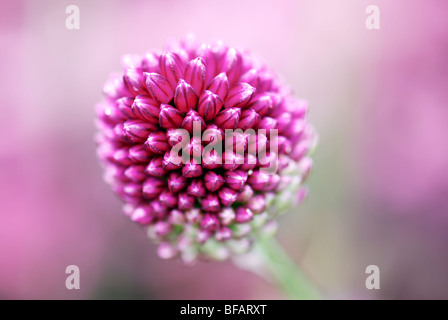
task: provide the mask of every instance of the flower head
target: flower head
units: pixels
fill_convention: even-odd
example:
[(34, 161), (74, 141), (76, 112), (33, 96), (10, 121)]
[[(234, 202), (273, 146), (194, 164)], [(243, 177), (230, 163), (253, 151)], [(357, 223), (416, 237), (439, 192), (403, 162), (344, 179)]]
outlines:
[(311, 167), (311, 159), (307, 156), (316, 143), (316, 135), (305, 117), (307, 106), (306, 102), (295, 98), (291, 92), (263, 62), (246, 52), (227, 47), (221, 43), (187, 45), (181, 41), (175, 48), (160, 54), (154, 52), (132, 59), (124, 58), (124, 75), (112, 77), (104, 87), (105, 98), (97, 107), (97, 133), (98, 154), (105, 168), (105, 179), (124, 202), (124, 212), (131, 220), (147, 228), (148, 236), (159, 244), (158, 253), (161, 258), (181, 257), (185, 262), (193, 262), (198, 258), (225, 259), (231, 254), (238, 254), (248, 249), (258, 234), (275, 230), (275, 217), (303, 198), (304, 190), (301, 186)]

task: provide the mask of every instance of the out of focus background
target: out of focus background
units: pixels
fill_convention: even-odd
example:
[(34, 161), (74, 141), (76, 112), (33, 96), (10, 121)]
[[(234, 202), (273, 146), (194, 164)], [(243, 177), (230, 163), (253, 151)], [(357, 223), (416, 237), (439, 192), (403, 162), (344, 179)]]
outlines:
[[(201, 263), (188, 268), (177, 262), (157, 259), (154, 246), (139, 228), (122, 215), (120, 202), (103, 180), (94, 145), (94, 104), (102, 98), (102, 85), (112, 71), (121, 71), (120, 57), (127, 53), (140, 53), (163, 47), (167, 40), (194, 33), (200, 41), (222, 40), (232, 46), (243, 47), (262, 56), (293, 88), (297, 95), (310, 101), (310, 118), (320, 134), (320, 143), (314, 158), (314, 170), (308, 181), (310, 193), (306, 203), (281, 219), (278, 240), (319, 286), (329, 299), (389, 299), (448, 298), (448, 2), (441, 0), (345, 0), (167, 1), (1, 0), (0, 6), (0, 297), (4, 299), (104, 299), (108, 298), (183, 299), (280, 299), (285, 298), (275, 287), (254, 275), (238, 269), (231, 263)], [(81, 270), (81, 289), (68, 291), (65, 286), (65, 267), (76, 264)], [(381, 272), (381, 290), (366, 290), (367, 265), (377, 265)], [(73, 4), (80, 8), (80, 30), (67, 30), (65, 9)], [(374, 4), (380, 9), (380, 30), (366, 29), (366, 6)]]

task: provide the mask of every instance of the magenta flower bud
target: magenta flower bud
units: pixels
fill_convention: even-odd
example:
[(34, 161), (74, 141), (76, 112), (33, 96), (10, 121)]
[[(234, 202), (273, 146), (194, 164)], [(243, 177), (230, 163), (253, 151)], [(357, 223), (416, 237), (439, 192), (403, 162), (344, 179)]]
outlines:
[(221, 188), (221, 187), (225, 182), (224, 178), (220, 175), (216, 173), (213, 171), (208, 171), (204, 176), (205, 187), (206, 187), (208, 191), (214, 192)]
[(127, 90), (133, 94), (131, 95), (136, 95), (145, 93), (146, 91), (144, 87), (144, 83), (142, 75), (139, 71), (135, 69), (130, 68), (125, 71), (125, 73), (123, 77), (123, 81)]
[(163, 168), (169, 171), (176, 170), (182, 168), (183, 164), (183, 162), (181, 158), (175, 155), (171, 155), (171, 153), (172, 152), (168, 151), (164, 154), (163, 161)]
[(247, 172), (241, 170), (237, 170), (235, 171), (229, 171), (225, 172), (224, 176), (226, 184), (232, 189), (241, 192), (248, 178), (248, 176)]
[(273, 152), (268, 152), (262, 156), (261, 158), (261, 155), (258, 159), (258, 166), (264, 168), (270, 168), (268, 167), (274, 168), (278, 168), (278, 157), (277, 153)]
[(261, 94), (263, 95), (257, 95), (254, 97), (249, 105), (249, 107), (255, 110), (260, 117), (262, 117), (269, 113), (270, 113), (273, 108), (273, 104), (271, 96), (266, 94)]
[(241, 82), (247, 83), (253, 87), (256, 88), (258, 88), (260, 81), (260, 72), (256, 69), (252, 68), (242, 75), (240, 79)]
[[(172, 88), (175, 88), (177, 83), (184, 73), (185, 69), (185, 63), (181, 57), (181, 56), (176, 53), (170, 52), (165, 52), (160, 56), (159, 60), (160, 70), (160, 74), (165, 77)], [(168, 103), (164, 102), (160, 101), (163, 103)]]
[(186, 131), (182, 129), (177, 128), (175, 129), (168, 129), (166, 132), (167, 137), (169, 145), (173, 147), (179, 143), (182, 143), (182, 145), (188, 144), (188, 140), (190, 136)]
[(96, 105), (96, 111), (98, 115), (99, 118), (103, 121), (110, 124), (115, 124), (126, 119), (122, 112), (114, 105), (112, 105), (108, 103), (101, 103)]
[(174, 98), (174, 102), (177, 108), (180, 112), (185, 113), (192, 109), (195, 109), (198, 100), (198, 96), (192, 86), (183, 80), (181, 79), (178, 84), (176, 88)]
[(226, 226), (231, 224), (234, 222), (235, 216), (235, 211), (231, 208), (225, 208), (219, 212), (218, 215), (219, 219), (221, 224)]
[(233, 235), (232, 230), (227, 227), (224, 226), (217, 230), (215, 234), (215, 239), (218, 241), (225, 241), (231, 239)]
[(263, 195), (256, 195), (256, 196), (252, 198), (248, 201), (247, 206), (254, 214), (259, 214), (265, 211), (266, 207), (266, 203), (265, 198)]
[(128, 156), (131, 161), (135, 163), (147, 163), (150, 159), (152, 157), (152, 153), (143, 145), (135, 145), (129, 148)]
[(283, 136), (278, 136), (277, 139), (278, 148), (278, 152), (282, 154), (288, 154), (292, 151), (292, 147), (291, 143), (289, 139)]
[(251, 199), (254, 194), (254, 192), (252, 188), (247, 184), (245, 184), (242, 190), (238, 195), (238, 196), (236, 200), (239, 202), (245, 203)]
[(181, 190), (185, 188), (187, 184), (187, 182), (186, 178), (182, 176), (183, 175), (178, 172), (171, 172), (168, 178), (168, 184), (169, 190), (173, 193), (177, 193)]
[(185, 147), (185, 153), (190, 155), (196, 158), (200, 159), (202, 156), (202, 154), (204, 147), (203, 147), (201, 138), (197, 136), (193, 136), (190, 141)]
[(223, 110), (216, 115), (214, 122), (218, 127), (224, 130), (226, 129), (230, 129), (234, 130), (237, 128), (239, 119), (241, 115), (241, 109), (237, 108), (229, 108)]
[(204, 156), (202, 160), (202, 164), (203, 168), (211, 170), (216, 169), (222, 167), (222, 157), (216, 150), (212, 149), (212, 150), (204, 152)]
[(225, 73), (221, 73), (215, 77), (207, 88), (209, 91), (215, 94), (219, 97), (224, 101), (226, 98), (228, 94), (229, 90), (229, 84), (227, 76)]
[(142, 205), (137, 207), (132, 211), (131, 216), (130, 215), (131, 220), (138, 223), (142, 225), (147, 225), (151, 224), (154, 220), (154, 215), (152, 214), (152, 210), (150, 206), (146, 205)]
[(123, 192), (127, 195), (134, 198), (137, 198), (142, 196), (142, 185), (139, 183), (130, 182), (130, 183), (125, 184), (123, 187)]
[(155, 124), (159, 124), (160, 103), (153, 99), (152, 97), (144, 95), (139, 95), (134, 98), (132, 109), (135, 116), (150, 123)]
[(103, 87), (103, 92), (105, 96), (111, 99), (117, 99), (124, 96), (128, 95), (128, 93), (127, 89), (126, 89), (123, 81), (123, 77), (115, 74), (109, 78), (105, 83)]
[(222, 141), (224, 137), (224, 131), (213, 124), (208, 124), (210, 125), (207, 125), (205, 130), (203, 133), (202, 137), (203, 141), (208, 142), (213, 145), (217, 144), (218, 143), (222, 143)]
[(167, 174), (167, 170), (163, 167), (163, 158), (161, 157), (155, 157), (157, 158), (152, 158), (145, 170), (145, 174), (146, 173), (150, 175), (158, 177), (162, 177), (166, 175)]
[(244, 158), (241, 154), (232, 152), (224, 152), (223, 155), (223, 168), (226, 170), (231, 170), (229, 171), (235, 170), (239, 167), (244, 163)]
[(154, 230), (155, 234), (159, 237), (163, 237), (167, 235), (172, 231), (172, 226), (167, 222), (163, 221), (159, 221), (154, 224)]
[(190, 195), (186, 193), (179, 193), (178, 198), (178, 208), (181, 210), (188, 210), (193, 208), (195, 204), (195, 197)]
[(124, 123), (123, 127), (123, 131), (125, 136), (130, 142), (135, 143), (140, 143), (146, 141), (150, 133), (157, 130), (157, 127), (153, 124), (146, 122), (142, 120), (129, 120)]
[(145, 143), (145, 145), (151, 152), (159, 154), (163, 154), (170, 149), (165, 132), (161, 131), (157, 131), (155, 132), (151, 132), (147, 139)]
[(187, 188), (187, 194), (192, 196), (201, 198), (205, 196), (206, 195), (206, 191), (204, 187), (204, 183), (202, 179), (195, 179), (191, 181)]
[[(182, 225), (185, 223), (186, 219), (185, 215), (179, 210), (175, 209), (174, 209), (170, 211), (168, 219), (169, 223), (175, 225)], [(180, 203), (180, 198), (178, 201), (179, 205)]]
[(173, 98), (174, 94), (174, 87), (172, 87), (166, 78), (162, 75), (155, 73), (143, 73), (145, 78), (146, 87), (153, 98), (154, 97), (158, 101), (162, 103), (168, 104)]
[(254, 155), (257, 155), (264, 151), (267, 148), (269, 141), (266, 135), (260, 132), (256, 135), (250, 135), (248, 139), (248, 152)]
[(279, 135), (282, 135), (288, 131), (291, 124), (292, 118), (290, 113), (284, 113), (276, 117), (277, 122), (277, 126), (276, 126)]
[(206, 121), (212, 121), (215, 117), (220, 111), (223, 105), (223, 100), (219, 96), (208, 90), (204, 90), (201, 94), (198, 105), (198, 112), (201, 117)]
[(172, 129), (179, 128), (182, 122), (183, 118), (182, 113), (178, 110), (175, 108), (171, 106), (166, 104), (162, 104), (160, 109), (159, 120), (159, 125), (163, 128), (168, 129)]
[(142, 59), (141, 64), (142, 69), (146, 72), (149, 72), (160, 73), (159, 60), (159, 54), (154, 52), (150, 52), (146, 54), (145, 54)]
[(270, 176), (267, 173), (259, 171), (255, 171), (249, 176), (248, 181), (247, 181), (254, 191), (266, 191), (266, 187), (268, 186)]
[(236, 214), (235, 221), (239, 223), (243, 223), (251, 221), (254, 215), (251, 209), (242, 207), (240, 207), (236, 210)]
[[(153, 200), (150, 204), (150, 205), (155, 216), (159, 219), (164, 219), (168, 212), (168, 207), (161, 203), (159, 200)], [(158, 199), (158, 197), (156, 198)]]
[(244, 131), (248, 129), (252, 128), (256, 125), (260, 118), (258, 114), (254, 109), (250, 108), (242, 111), (241, 116), (239, 120), (237, 128), (239, 128), (243, 130)]
[(250, 85), (242, 82), (243, 83), (238, 83), (230, 89), (227, 97), (225, 101), (225, 108), (242, 108), (246, 106), (249, 102), (255, 93), (256, 89)]
[(118, 108), (125, 117), (129, 119), (135, 117), (134, 111), (132, 107), (133, 103), (134, 103), (134, 99), (129, 97), (124, 97), (122, 98), (116, 100), (116, 101)]
[(200, 210), (196, 208), (195, 208), (188, 210), (185, 214), (186, 218), (189, 223), (193, 223), (195, 224), (200, 222), (202, 218), (202, 214)]
[(201, 201), (201, 206), (204, 211), (212, 212), (216, 212), (220, 211), (220, 204), (219, 199), (217, 195), (213, 193), (208, 193)]
[(185, 81), (191, 85), (197, 95), (200, 95), (204, 87), (206, 78), (206, 69), (204, 61), (201, 57), (191, 60), (187, 65), (185, 70), (184, 77)]
[(274, 175), (269, 175), (269, 179), (267, 184), (266, 185), (264, 189), (266, 191), (271, 191), (275, 190), (278, 186), (280, 184), (281, 180), (280, 176), (276, 174), (272, 174)]
[(167, 207), (172, 208), (176, 207), (178, 202), (178, 197), (169, 191), (168, 190), (164, 190), (159, 196), (159, 201), (164, 205)]
[(201, 222), (201, 227), (206, 230), (213, 231), (211, 230), (216, 230), (219, 226), (219, 221), (216, 215), (212, 213), (206, 213), (202, 219)]
[(225, 150), (233, 151), (242, 155), (245, 152), (247, 144), (248, 136), (247, 134), (236, 131), (232, 131), (232, 132), (226, 134), (225, 141)]
[(116, 140), (131, 141), (125, 134), (124, 129), (124, 125), (123, 123), (119, 123), (115, 125), (113, 129), (113, 135), (111, 132), (109, 138), (112, 140)]
[(195, 178), (201, 176), (203, 172), (202, 170), (202, 166), (200, 164), (196, 163), (195, 159), (193, 158), (191, 162), (184, 165), (182, 169), (182, 175), (187, 178)]
[(153, 199), (158, 197), (164, 190), (166, 186), (166, 182), (164, 180), (154, 177), (150, 177), (144, 181), (142, 187), (143, 185), (143, 196), (148, 199)]
[(114, 162), (123, 166), (128, 166), (131, 164), (131, 160), (129, 156), (129, 149), (125, 148), (120, 148), (122, 149), (117, 149), (113, 154), (113, 160)]
[(208, 216), (207, 218), (204, 217), (201, 221), (201, 229), (197, 232), (196, 239), (198, 243), (202, 244), (206, 242), (210, 238), (212, 234), (211, 232), (215, 229), (213, 220), (210, 220)]
[(230, 84), (232, 84), (238, 80), (241, 75), (243, 71), (242, 64), (242, 57), (240, 53), (236, 50), (234, 48), (230, 48), (227, 52), (225, 56), (223, 58), (221, 71), (226, 73)]
[(135, 182), (140, 182), (146, 178), (147, 176), (145, 172), (145, 166), (143, 165), (131, 165), (124, 171), (124, 175), (131, 180)]
[(244, 163), (240, 166), (240, 169), (246, 171), (252, 170), (256, 167), (258, 160), (257, 162), (257, 158), (254, 154), (250, 153), (246, 154), (246, 155), (244, 159)]
[(202, 132), (205, 128), (205, 122), (203, 118), (195, 111), (194, 110), (190, 110), (185, 116), (181, 124), (183, 129), (187, 130), (190, 134), (193, 134), (195, 124), (197, 126), (196, 130), (200, 130)]
[(223, 206), (228, 207), (232, 205), (236, 200), (238, 196), (238, 192), (234, 190), (227, 187), (221, 187), (218, 191), (218, 195), (220, 202)]
[(266, 131), (266, 135), (269, 136), (270, 136), (270, 134), (271, 130), (276, 128), (277, 121), (274, 119), (269, 117), (265, 117), (262, 119), (256, 124), (255, 129), (265, 129)]

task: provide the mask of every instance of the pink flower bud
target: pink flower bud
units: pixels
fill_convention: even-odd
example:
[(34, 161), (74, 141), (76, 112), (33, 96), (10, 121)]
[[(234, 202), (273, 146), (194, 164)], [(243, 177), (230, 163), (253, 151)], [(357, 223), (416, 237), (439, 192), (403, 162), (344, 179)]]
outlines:
[(220, 221), (222, 225), (229, 225), (233, 223), (235, 218), (235, 213), (234, 209), (230, 208), (225, 208), (219, 212), (218, 216)]
[(146, 54), (143, 56), (141, 64), (142, 69), (146, 72), (151, 72), (158, 73), (160, 72), (159, 61), (159, 54), (158, 54), (154, 52), (150, 52)]
[(163, 168), (169, 171), (176, 170), (182, 168), (183, 164), (182, 158), (176, 155), (171, 155), (171, 151), (167, 151), (164, 155), (163, 160)]
[(185, 116), (185, 117), (181, 123), (183, 129), (187, 130), (190, 134), (193, 134), (195, 125), (198, 126), (196, 130), (200, 130), (201, 133), (205, 128), (205, 123), (203, 118), (196, 111), (192, 110), (189, 110)]
[(225, 172), (224, 176), (226, 184), (232, 189), (238, 191), (242, 191), (243, 188), (248, 178), (248, 176), (247, 172), (241, 170), (237, 170), (235, 171), (229, 171)]
[(263, 212), (264, 211), (266, 207), (266, 203), (265, 198), (263, 195), (256, 195), (256, 196), (252, 198), (248, 201), (247, 206), (254, 214), (258, 214)]
[(136, 207), (131, 214), (131, 220), (138, 223), (142, 225), (147, 225), (151, 224), (154, 220), (154, 216), (152, 213), (151, 207), (147, 205), (141, 205), (137, 207)]
[(242, 191), (238, 194), (237, 201), (240, 202), (245, 203), (251, 199), (254, 194), (254, 192), (251, 187), (247, 184), (245, 184)]
[(149, 96), (143, 95), (138, 95), (134, 100), (132, 107), (135, 116), (150, 123), (155, 124), (159, 124), (160, 103)]
[(167, 190), (164, 190), (159, 196), (159, 201), (164, 205), (167, 207), (173, 208), (176, 207), (178, 200), (178, 199), (177, 195), (174, 194)]
[(172, 129), (179, 128), (182, 122), (183, 118), (182, 114), (180, 111), (173, 107), (169, 105), (165, 104), (161, 104), (160, 112), (159, 117), (159, 125), (163, 128), (168, 129)]
[(162, 103), (168, 104), (173, 98), (174, 94), (174, 87), (172, 87), (166, 78), (162, 75), (155, 73), (144, 73), (145, 80), (146, 86), (148, 90), (152, 97), (153, 97), (158, 101)]
[(168, 242), (163, 242), (158, 246), (157, 251), (157, 253), (160, 259), (171, 259), (175, 257), (176, 257), (177, 253), (178, 253), (176, 247), (171, 244)]
[(204, 147), (203, 147), (201, 138), (196, 136), (193, 136), (188, 144), (184, 147), (185, 149), (185, 153), (196, 158), (200, 159), (202, 156), (202, 154)]
[(195, 161), (194, 158), (193, 158), (191, 162), (186, 164), (182, 167), (182, 175), (187, 178), (195, 178), (201, 176), (203, 172), (202, 170), (202, 166)]
[[(169, 223), (175, 225), (182, 225), (184, 224), (186, 220), (185, 216), (180, 210), (174, 209), (170, 211), (168, 219)], [(180, 200), (178, 202), (180, 205)]]
[(205, 83), (206, 73), (206, 69), (204, 60), (200, 57), (192, 60), (188, 63), (184, 73), (184, 77), (185, 81), (191, 85), (197, 95), (200, 95), (204, 87)]
[(241, 154), (232, 152), (224, 152), (223, 155), (223, 168), (226, 170), (236, 170), (240, 165), (244, 163), (244, 158)]
[(145, 93), (146, 91), (144, 87), (144, 83), (142, 73), (135, 69), (131, 68), (130, 68), (125, 71), (125, 73), (123, 77), (123, 81), (127, 90), (133, 94), (131, 95), (136, 95)]
[(236, 214), (235, 221), (239, 223), (243, 223), (251, 221), (253, 217), (253, 213), (250, 208), (239, 207), (236, 212)]
[(212, 213), (206, 213), (202, 219), (201, 222), (201, 227), (206, 230), (216, 230), (219, 226), (219, 221), (216, 215)]
[(213, 193), (208, 193), (201, 201), (201, 206), (204, 211), (213, 212), (218, 212), (220, 209), (220, 203), (217, 195)]
[(202, 160), (202, 164), (203, 168), (211, 170), (216, 169), (222, 167), (222, 157), (216, 150), (212, 149), (213, 150), (206, 151), (204, 152), (204, 156)]
[(277, 121), (273, 118), (268, 117), (264, 117), (256, 124), (255, 129), (265, 129), (266, 131), (266, 135), (269, 136), (270, 136), (271, 130), (276, 128)]
[(217, 191), (225, 182), (224, 178), (220, 175), (216, 173), (213, 171), (208, 171), (204, 176), (205, 187), (210, 191), (213, 192)]
[(257, 157), (251, 153), (247, 153), (244, 159), (244, 163), (240, 166), (240, 169), (246, 171), (252, 170), (256, 167), (257, 163)]
[(121, 112), (126, 118), (131, 118), (135, 117), (135, 115), (132, 106), (134, 102), (134, 98), (126, 97), (122, 97), (124, 98), (117, 99), (116, 101), (118, 108)]
[(164, 190), (166, 186), (166, 182), (164, 180), (154, 177), (150, 177), (144, 181), (142, 187), (143, 185), (143, 194), (145, 198), (149, 199), (153, 199), (158, 197), (160, 193)]
[(220, 202), (223, 206), (228, 207), (232, 205), (236, 200), (238, 195), (238, 192), (234, 190), (227, 187), (221, 187), (218, 191), (218, 195)]
[(181, 190), (185, 188), (187, 184), (187, 181), (185, 177), (183, 177), (181, 173), (177, 172), (171, 172), (168, 178), (168, 184), (169, 190), (173, 193), (177, 193)]
[(195, 109), (198, 100), (198, 96), (192, 86), (183, 80), (181, 79), (177, 85), (174, 97), (174, 102), (177, 108), (180, 112), (185, 113), (192, 109)]
[(167, 174), (167, 170), (163, 167), (163, 157), (156, 157), (151, 159), (145, 170), (146, 173), (150, 175), (158, 177), (162, 177), (166, 175)]
[(152, 156), (153, 155), (150, 150), (149, 150), (143, 145), (135, 145), (129, 148), (128, 156), (131, 161), (135, 163), (146, 163)]
[(219, 96), (208, 90), (204, 90), (199, 99), (198, 108), (198, 112), (201, 117), (206, 121), (210, 121), (214, 119), (221, 109), (223, 105), (223, 101)]
[(213, 124), (208, 124), (210, 125), (207, 125), (202, 137), (204, 142), (208, 142), (213, 145), (222, 143), (222, 141), (224, 137), (224, 131)]
[(260, 118), (258, 114), (254, 109), (250, 108), (242, 111), (241, 116), (239, 120), (237, 128), (239, 128), (243, 130), (244, 131), (248, 129), (252, 128), (256, 125)]
[(189, 140), (190, 135), (186, 131), (182, 129), (177, 128), (175, 129), (168, 129), (166, 133), (167, 134), (168, 142), (171, 147), (173, 147), (178, 144), (181, 143), (182, 146), (187, 144)]
[(126, 183), (123, 187), (123, 192), (127, 195), (134, 198), (140, 198), (142, 195), (142, 185), (139, 183), (129, 182), (131, 183)]
[(250, 104), (247, 106), (253, 109), (258, 113), (260, 117), (262, 117), (269, 113), (273, 108), (273, 104), (271, 96), (267, 94), (260, 94), (262, 95), (257, 95), (253, 97)]
[(257, 89), (246, 83), (240, 82), (242, 83), (238, 83), (230, 89), (224, 105), (225, 108), (243, 108), (248, 104)]
[(135, 143), (140, 143), (145, 141), (148, 137), (150, 133), (159, 129), (153, 124), (149, 123), (142, 120), (129, 120), (124, 123), (123, 127), (123, 131), (125, 136), (130, 142)]
[(154, 153), (163, 154), (170, 149), (165, 132), (161, 131), (157, 131), (155, 132), (151, 132), (147, 139), (145, 143), (145, 145), (150, 151)]
[(193, 208), (195, 204), (195, 197), (190, 195), (186, 193), (179, 193), (178, 198), (178, 208), (181, 210), (188, 210)]
[[(160, 74), (165, 77), (172, 88), (175, 88), (177, 83), (184, 73), (185, 69), (185, 63), (180, 55), (176, 53), (170, 52), (165, 52), (160, 56), (159, 60), (160, 70)], [(166, 101), (162, 103), (167, 103)]]
[(129, 155), (129, 149), (125, 148), (120, 148), (122, 149), (117, 149), (113, 154), (113, 160), (114, 162), (123, 166), (128, 166), (132, 163), (131, 162)]
[(195, 179), (191, 181), (187, 188), (187, 194), (192, 196), (201, 198), (205, 196), (206, 195), (206, 191), (204, 187), (204, 183), (202, 179)]
[(228, 49), (224, 58), (223, 56), (221, 71), (226, 73), (230, 84), (232, 84), (238, 80), (241, 75), (243, 71), (242, 64), (242, 58), (240, 53), (236, 50), (232, 48)]
[(217, 230), (215, 234), (215, 239), (218, 241), (225, 241), (231, 239), (233, 234), (231, 230), (227, 227), (224, 226)]
[(208, 90), (220, 97), (223, 101), (225, 100), (228, 94), (229, 90), (229, 84), (227, 76), (225, 73), (221, 73), (215, 77), (210, 84), (207, 89)]
[(288, 132), (292, 119), (291, 114), (289, 113), (284, 113), (276, 117), (277, 122), (277, 126), (276, 126), (279, 135), (284, 135), (282, 134)]
[(124, 171), (124, 175), (131, 180), (135, 182), (140, 182), (146, 178), (147, 176), (145, 172), (145, 166), (143, 165), (131, 165)]
[(265, 191), (269, 181), (269, 177), (270, 177), (267, 173), (259, 171), (254, 171), (249, 177), (247, 183), (251, 186), (253, 190), (258, 191)]
[(223, 110), (216, 115), (214, 122), (218, 127), (224, 130), (226, 129), (230, 129), (234, 130), (237, 128), (239, 119), (241, 115), (241, 109), (237, 108), (229, 108)]
[(185, 214), (186, 218), (189, 223), (193, 223), (195, 224), (200, 222), (202, 218), (202, 214), (200, 210), (196, 208), (195, 208), (188, 210)]

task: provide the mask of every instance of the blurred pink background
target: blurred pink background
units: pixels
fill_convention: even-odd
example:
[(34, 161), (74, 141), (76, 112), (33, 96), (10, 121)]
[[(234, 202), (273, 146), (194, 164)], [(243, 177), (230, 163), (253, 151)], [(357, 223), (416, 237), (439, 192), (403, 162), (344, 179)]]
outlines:
[[(145, 298), (150, 299), (282, 299), (282, 295), (275, 287), (253, 275), (234, 267), (232, 263), (200, 263), (193, 267), (183, 267), (179, 261), (162, 261), (156, 257), (155, 248), (142, 231), (121, 214), (120, 204), (102, 178), (102, 171), (95, 156), (94, 133), (94, 104), (100, 100), (102, 86), (110, 72), (119, 71), (121, 55), (128, 53), (143, 53), (150, 49), (163, 47), (167, 39), (194, 33), (200, 41), (222, 40), (233, 46), (244, 47), (260, 55), (290, 83), (297, 95), (310, 101), (310, 116), (321, 136), (314, 169), (308, 183), (311, 193), (306, 203), (282, 218), (278, 238), (292, 256), (321, 287), (327, 298), (379, 299), (408, 298), (448, 298), (448, 250), (448, 150), (446, 140), (448, 133), (448, 26), (446, 1), (384, 0), (178, 1), (49, 1), (4, 1), (0, 3), (1, 78), (0, 85), (0, 298), (15, 299)], [(368, 291), (365, 287), (365, 268), (373, 263), (381, 269), (381, 290)], [(74, 264), (81, 269), (81, 290), (65, 289), (65, 267)], [(365, 8), (375, 3), (381, 11), (381, 30), (367, 30)], [(72, 4), (79, 6), (81, 17), (80, 30), (67, 30), (65, 8)]]

